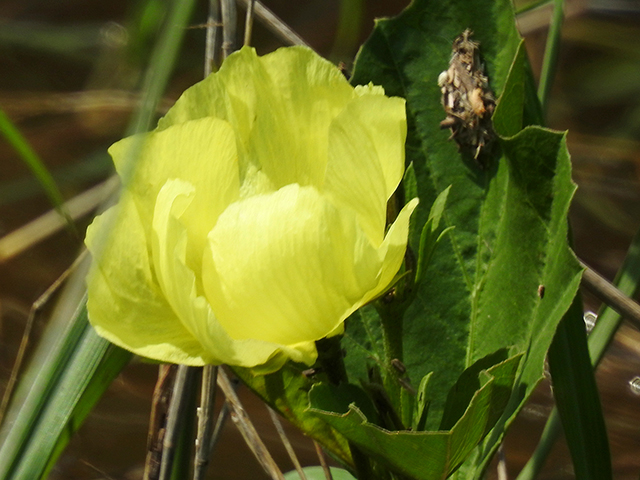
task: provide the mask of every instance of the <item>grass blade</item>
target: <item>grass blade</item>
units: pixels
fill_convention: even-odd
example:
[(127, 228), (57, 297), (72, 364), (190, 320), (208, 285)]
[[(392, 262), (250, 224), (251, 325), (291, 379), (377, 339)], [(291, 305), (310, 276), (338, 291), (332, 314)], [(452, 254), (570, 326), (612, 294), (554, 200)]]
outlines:
[(554, 8), (549, 29), (538, 90), (538, 96), (543, 112), (546, 112), (549, 96), (555, 75), (557, 65), (562, 24), (564, 17), (564, 0), (554, 0)]
[[(601, 309), (598, 315), (598, 320), (595, 325), (589, 336), (589, 348), (591, 360), (594, 366), (598, 364), (621, 323), (623, 317), (611, 308), (604, 305)], [(613, 283), (624, 294), (633, 299), (640, 289), (640, 229), (636, 234), (629, 248), (625, 259)]]
[[(604, 305), (599, 312), (598, 320), (588, 338), (588, 345), (591, 362), (594, 367), (598, 365), (622, 320), (621, 316), (612, 309)], [(535, 451), (517, 478), (517, 480), (528, 480), (536, 478), (554, 444), (561, 432), (561, 427), (557, 409), (554, 408), (545, 426), (542, 437)], [(630, 246), (625, 259), (614, 281), (619, 290), (630, 297), (634, 297), (640, 288), (640, 231), (638, 231)]]
[[(51, 466), (68, 441), (70, 435), (76, 430), (109, 383), (127, 362), (131, 355), (115, 347), (97, 335), (87, 322), (86, 311), (86, 300), (82, 299), (55, 347), (40, 365), (35, 384), (19, 389), (30, 391), (16, 415), (13, 411), (15, 420), (5, 434), (4, 442), (0, 448), (0, 479), (4, 480), (20, 478), (31, 480), (42, 477)], [(191, 0), (175, 0), (151, 59), (145, 79), (142, 105), (132, 123), (129, 133), (147, 130), (151, 124), (156, 110), (156, 106), (166, 86), (176, 60), (180, 45), (195, 2)], [(128, 174), (132, 172), (135, 165), (133, 154)]]
[(589, 355), (583, 316), (581, 296), (578, 295), (559, 326), (548, 354), (549, 366), (553, 382), (553, 390), (558, 410), (572, 458), (576, 477), (582, 479), (607, 480), (612, 478), (610, 451), (606, 429), (597, 387)]
[(10, 119), (1, 108), (0, 110), (0, 132), (19, 155), (22, 160), (30, 169), (44, 190), (51, 203), (64, 218), (71, 229), (75, 231), (75, 226), (69, 214), (63, 206), (64, 200), (53, 178), (40, 158)]

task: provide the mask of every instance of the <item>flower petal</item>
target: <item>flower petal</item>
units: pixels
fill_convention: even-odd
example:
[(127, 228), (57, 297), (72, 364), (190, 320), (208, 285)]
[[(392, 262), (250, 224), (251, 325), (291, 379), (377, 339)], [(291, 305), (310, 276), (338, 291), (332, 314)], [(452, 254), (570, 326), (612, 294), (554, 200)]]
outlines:
[(386, 219), (386, 203), (399, 184), (404, 170), (404, 144), (406, 136), (406, 126), (404, 100), (397, 98), (388, 98), (378, 94), (374, 89), (373, 94), (362, 94), (351, 101), (332, 123), (329, 134), (329, 158), (324, 189), (337, 203), (353, 209), (358, 213), (358, 219), (374, 245), (378, 246), (382, 243)]
[[(185, 215), (185, 224), (189, 226), (188, 230), (190, 246), (188, 262), (192, 269), (198, 272), (207, 235), (226, 206), (239, 196), (239, 176), (234, 134), (228, 122), (213, 118), (203, 118), (172, 127), (162, 131), (149, 133), (142, 144), (133, 179), (127, 187), (133, 194), (144, 225), (149, 229), (155, 203), (160, 190), (168, 179), (179, 178), (190, 182), (195, 188), (195, 194)], [(136, 142), (140, 141), (138, 136), (127, 138), (115, 144), (109, 149), (117, 169), (121, 175), (130, 151), (136, 148)]]
[[(189, 239), (183, 221), (190, 204), (196, 194), (192, 185), (180, 180), (169, 180), (161, 189), (155, 207), (153, 222), (154, 237), (152, 243), (154, 265), (162, 291), (176, 315), (188, 331), (200, 341), (208, 356), (206, 361), (216, 364), (227, 363), (233, 365), (252, 367), (266, 363), (267, 370), (279, 367), (287, 357), (277, 354), (283, 350), (282, 346), (262, 340), (248, 339), (235, 340), (230, 337), (217, 319), (205, 297), (199, 294), (195, 274), (186, 264)], [(306, 344), (297, 346), (294, 351), (284, 350), (293, 360), (311, 363), (315, 360), (315, 346)]]
[(289, 185), (272, 194), (253, 197), (233, 204), (221, 215), (217, 224), (209, 235), (210, 252), (205, 252), (203, 267), (203, 286), (213, 309), (229, 334), (236, 339), (257, 338), (284, 345), (318, 340), (334, 330), (353, 309), (365, 293), (375, 288), (382, 262), (350, 210), (338, 210), (314, 188)]
[(246, 47), (227, 58), (218, 73), (210, 76), (185, 92), (159, 124), (160, 129), (196, 118), (214, 116), (227, 120), (233, 127), (237, 135), (243, 183), (249, 163), (258, 166), (272, 180), (275, 190), (291, 183), (320, 186), (324, 179), (328, 145), (327, 134), (329, 124), (353, 96), (353, 89), (336, 67), (307, 48), (301, 47), (284, 48), (259, 58), (252, 48)]
[(89, 320), (100, 335), (114, 343), (139, 355), (164, 361), (192, 365), (205, 364), (207, 356), (200, 343), (189, 331), (184, 328), (165, 299), (155, 281), (150, 264), (145, 238), (145, 230), (131, 197), (126, 192), (121, 196), (119, 204), (96, 218), (87, 230), (86, 245), (95, 257), (88, 279), (88, 308)]
[(380, 248), (378, 253), (382, 262), (382, 267), (377, 286), (365, 295), (357, 308), (369, 302), (387, 289), (400, 268), (404, 259), (408, 239), (409, 225), (411, 215), (419, 203), (419, 198), (414, 198), (405, 205), (398, 215), (395, 221), (390, 227)]

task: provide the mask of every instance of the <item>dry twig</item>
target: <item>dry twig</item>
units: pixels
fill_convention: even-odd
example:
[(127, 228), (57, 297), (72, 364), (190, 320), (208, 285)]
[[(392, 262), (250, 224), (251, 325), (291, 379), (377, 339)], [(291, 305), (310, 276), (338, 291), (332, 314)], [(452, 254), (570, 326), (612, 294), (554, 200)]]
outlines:
[(254, 426), (241, 403), (224, 370), (220, 369), (219, 371), (217, 383), (224, 393), (229, 403), (232, 410), (232, 419), (238, 428), (245, 441), (254, 454), (256, 458), (267, 474), (274, 480), (284, 480), (284, 476), (266, 447), (260, 438)]

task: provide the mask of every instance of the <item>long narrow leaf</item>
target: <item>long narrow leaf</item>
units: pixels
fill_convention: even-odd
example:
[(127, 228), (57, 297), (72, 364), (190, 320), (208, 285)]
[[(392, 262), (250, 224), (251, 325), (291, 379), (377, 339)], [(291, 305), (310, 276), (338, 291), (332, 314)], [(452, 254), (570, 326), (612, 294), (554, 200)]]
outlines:
[(583, 316), (582, 298), (578, 295), (567, 313), (559, 325), (548, 355), (550, 372), (553, 380), (554, 395), (573, 462), (576, 478), (587, 480), (607, 480), (612, 478), (610, 453), (606, 429), (602, 413), (601, 404), (589, 355)]
[(564, 0), (554, 0), (554, 8), (550, 25), (544, 56), (538, 91), (538, 96), (544, 113), (546, 112), (549, 96), (555, 75), (558, 59), (561, 30), (564, 17)]
[(22, 160), (30, 169), (44, 190), (52, 204), (64, 218), (71, 229), (75, 228), (73, 221), (68, 213), (63, 207), (64, 200), (53, 178), (40, 158), (10, 119), (1, 108), (0, 111), (0, 132), (19, 155)]
[(68, 362), (75, 348), (87, 329), (86, 319), (82, 319), (77, 312), (73, 319), (69, 323), (67, 329), (61, 335), (62, 340), (50, 353), (46, 358), (36, 378), (31, 385), (28, 394), (21, 404), (21, 407), (14, 419), (9, 414), (6, 420), (11, 420), (12, 428), (6, 432), (0, 451), (0, 478), (4, 479), (9, 478), (33, 432), (33, 427), (38, 421), (42, 410), (62, 373), (61, 371)]
[[(0, 448), (0, 479), (5, 480), (16, 478), (32, 479), (41, 478), (54, 463), (56, 458), (67, 443), (70, 435), (77, 429), (109, 383), (128, 361), (129, 354), (112, 346), (105, 340), (97, 336), (87, 322), (85, 304), (87, 300), (82, 299), (77, 305), (76, 313), (61, 336), (59, 344), (41, 365), (35, 384), (26, 386), (30, 393), (18, 412), (10, 415), (15, 419)], [(155, 107), (166, 85), (171, 72), (194, 5), (194, 0), (176, 1), (166, 20), (166, 27), (163, 31), (152, 56), (145, 79), (142, 106), (129, 129), (130, 133), (148, 129), (155, 113)], [(132, 154), (131, 170), (136, 160)]]
[(31, 426), (29, 436), (17, 460), (13, 465), (10, 478), (29, 480), (44, 478), (69, 440), (72, 433), (77, 430), (92, 408), (111, 382), (130, 360), (131, 354), (107, 342), (98, 336), (88, 324), (85, 306), (79, 312), (77, 321), (80, 327), (84, 324), (79, 342), (65, 366), (61, 376), (50, 393), (36, 422)]

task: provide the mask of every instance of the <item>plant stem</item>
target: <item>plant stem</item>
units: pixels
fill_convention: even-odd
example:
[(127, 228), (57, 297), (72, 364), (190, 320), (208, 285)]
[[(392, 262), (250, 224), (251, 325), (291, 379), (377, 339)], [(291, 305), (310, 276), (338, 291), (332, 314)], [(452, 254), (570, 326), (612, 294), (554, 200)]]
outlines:
[[(316, 342), (318, 353), (318, 360), (330, 383), (337, 385), (344, 383), (348, 383), (348, 377), (345, 364), (339, 336), (329, 337)], [(348, 443), (358, 480), (368, 480), (373, 478), (372, 469), (369, 459), (353, 442), (348, 441)]]
[(381, 319), (385, 356), (385, 362), (387, 366), (395, 359), (403, 362), (403, 318), (404, 308), (397, 308), (397, 302), (392, 299), (389, 304), (385, 303), (385, 297), (381, 300), (378, 310)]

